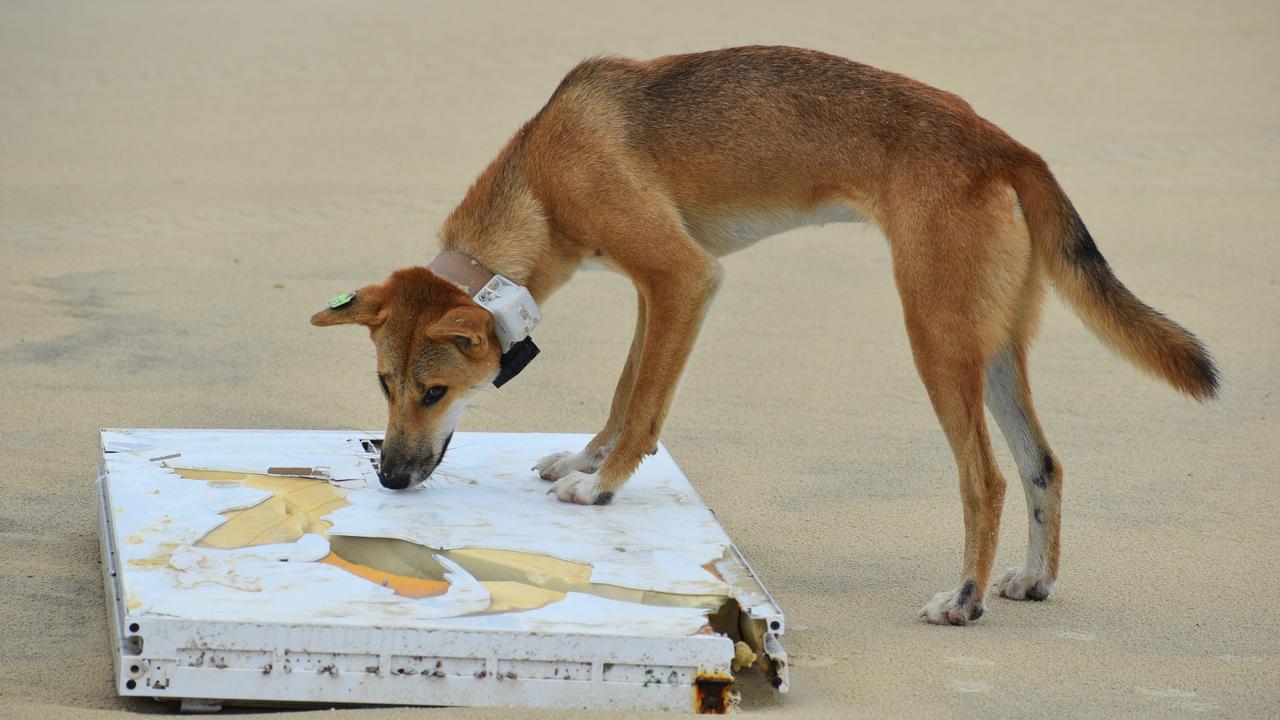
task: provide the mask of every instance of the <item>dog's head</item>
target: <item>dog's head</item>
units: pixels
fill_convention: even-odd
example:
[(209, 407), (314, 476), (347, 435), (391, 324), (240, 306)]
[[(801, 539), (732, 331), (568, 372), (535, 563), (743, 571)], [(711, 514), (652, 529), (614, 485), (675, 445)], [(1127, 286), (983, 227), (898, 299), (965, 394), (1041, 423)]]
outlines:
[(397, 271), (382, 285), (371, 285), (354, 292), (355, 297), (314, 314), (310, 321), (317, 326), (356, 324), (368, 327), (377, 353), (377, 377), (388, 404), (388, 422), (378, 477), (384, 487), (398, 490), (416, 486), (427, 478), (441, 462), (460, 419), (475, 394), (499, 373), (501, 353), (492, 316), (461, 290), (425, 268), (417, 267)]

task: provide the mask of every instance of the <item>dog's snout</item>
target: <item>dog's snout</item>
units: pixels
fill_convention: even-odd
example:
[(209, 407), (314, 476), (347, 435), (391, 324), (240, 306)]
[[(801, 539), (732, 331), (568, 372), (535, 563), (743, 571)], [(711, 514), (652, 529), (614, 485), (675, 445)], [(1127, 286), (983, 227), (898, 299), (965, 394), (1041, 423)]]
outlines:
[(389, 489), (396, 490), (406, 489), (429, 476), (434, 469), (435, 464), (434, 457), (430, 455), (423, 458), (416, 458), (403, 462), (394, 457), (389, 457), (384, 449), (381, 455), (380, 465), (377, 473), (382, 486)]
[(380, 468), (378, 472), (379, 480), (383, 487), (394, 490), (402, 490), (407, 488), (410, 484), (411, 474), (405, 470), (389, 471), (384, 468)]

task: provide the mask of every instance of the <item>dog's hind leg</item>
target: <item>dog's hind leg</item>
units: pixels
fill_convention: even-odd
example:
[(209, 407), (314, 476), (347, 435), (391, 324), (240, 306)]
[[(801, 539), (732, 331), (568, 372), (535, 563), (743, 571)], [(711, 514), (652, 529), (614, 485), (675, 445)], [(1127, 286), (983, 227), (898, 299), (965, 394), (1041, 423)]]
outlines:
[(986, 378), (986, 403), (1011, 448), (1023, 486), (1028, 511), (1028, 543), (1026, 564), (1021, 568), (1009, 568), (995, 584), (1002, 596), (1016, 600), (1043, 600), (1052, 592), (1058, 573), (1063, 468), (1050, 449), (1033, 407), (1027, 372), (1026, 353), (1036, 322), (1043, 293), (1040, 269), (1036, 268), (1029, 275), (1009, 341), (988, 364)]
[[(959, 588), (937, 594), (921, 610), (920, 615), (931, 623), (961, 625), (978, 619), (985, 611), (984, 595), (989, 581), (997, 540), (1006, 483), (993, 457), (982, 406), (984, 353), (961, 331), (951, 334), (917, 327), (909, 333), (917, 365), (936, 413), (952, 449), (958, 469), (965, 527), (963, 565)], [(940, 329), (944, 322), (933, 326)]]
[(958, 471), (965, 527), (963, 562), (959, 588), (936, 594), (920, 611), (921, 617), (934, 624), (964, 625), (981, 617), (994, 558), (1006, 483), (993, 456), (983, 405), (985, 370), (1008, 331), (1030, 251), (1025, 240), (1019, 241), (1013, 234), (1011, 201), (1002, 203), (993, 193), (970, 192), (930, 208), (907, 208), (902, 221), (886, 223), (894, 258), (894, 267), (915, 363), (952, 450)]
[(556, 481), (576, 471), (588, 474), (597, 472), (616, 443), (621, 430), (626, 411), (635, 383), (635, 374), (643, 350), (646, 324), (646, 306), (643, 294), (637, 294), (637, 320), (628, 356), (621, 375), (617, 383), (609, 415), (604, 428), (578, 453), (562, 452), (544, 457), (532, 468), (545, 480)]

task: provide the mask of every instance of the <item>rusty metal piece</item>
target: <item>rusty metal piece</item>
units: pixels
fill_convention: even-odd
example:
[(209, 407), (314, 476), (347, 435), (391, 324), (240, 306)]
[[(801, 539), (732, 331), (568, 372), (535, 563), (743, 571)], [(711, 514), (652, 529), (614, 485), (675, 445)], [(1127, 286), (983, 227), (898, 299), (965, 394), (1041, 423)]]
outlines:
[(730, 675), (698, 675), (694, 682), (694, 689), (695, 711), (700, 714), (727, 714), (734, 703), (734, 697), (730, 689), (734, 678)]

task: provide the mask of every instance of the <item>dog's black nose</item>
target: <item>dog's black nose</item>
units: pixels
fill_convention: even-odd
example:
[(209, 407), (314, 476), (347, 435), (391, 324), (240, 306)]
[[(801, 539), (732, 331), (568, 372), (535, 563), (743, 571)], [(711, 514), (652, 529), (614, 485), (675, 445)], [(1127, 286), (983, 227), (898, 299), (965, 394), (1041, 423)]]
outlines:
[(402, 490), (408, 487), (410, 483), (410, 473), (402, 470), (387, 471), (383, 469), (379, 469), (378, 474), (379, 480), (383, 487), (394, 490)]
[(410, 476), (403, 463), (399, 462), (399, 457), (389, 457), (387, 450), (384, 446), (380, 450), (377, 468), (377, 475), (382, 486), (388, 489), (399, 490), (407, 488), (410, 480)]
[(438, 462), (433, 455), (417, 456), (398, 454), (393, 454), (389, 456), (385, 448), (380, 455), (378, 474), (381, 485), (386, 488), (393, 490), (403, 490), (408, 488), (417, 481), (423, 480), (431, 474)]

